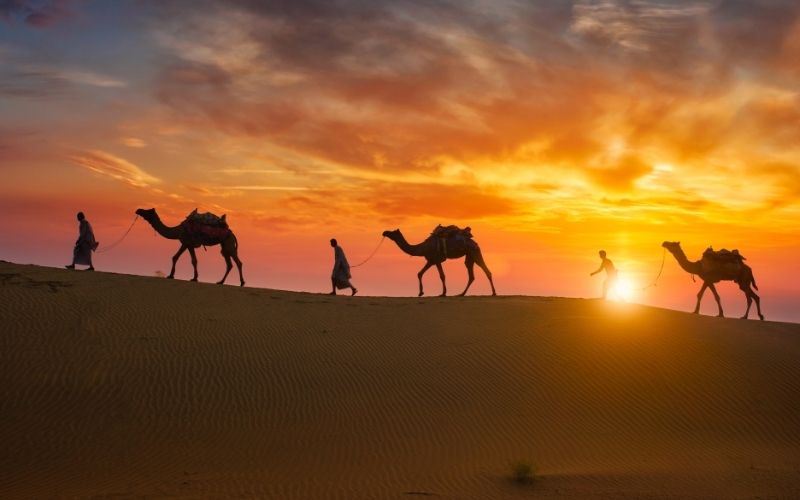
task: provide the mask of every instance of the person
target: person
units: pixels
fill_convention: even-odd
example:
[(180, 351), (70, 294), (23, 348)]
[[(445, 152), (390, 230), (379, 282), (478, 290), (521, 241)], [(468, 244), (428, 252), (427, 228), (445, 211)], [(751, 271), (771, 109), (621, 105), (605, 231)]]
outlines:
[(606, 299), (608, 291), (615, 285), (617, 278), (617, 271), (612, 261), (606, 257), (607, 253), (603, 250), (599, 250), (599, 256), (601, 259), (600, 267), (589, 275), (592, 276), (599, 273), (604, 270), (606, 271), (606, 279), (603, 285), (602, 299)]
[(350, 271), (350, 266), (346, 258), (343, 249), (338, 244), (336, 239), (331, 239), (330, 243), (334, 250), (334, 256), (335, 258), (333, 270), (331, 275), (332, 287), (332, 291), (329, 295), (336, 295), (337, 288), (340, 289), (351, 288), (351, 295), (355, 295), (357, 293), (357, 289), (350, 283), (351, 276)]
[(91, 254), (96, 250), (99, 244), (96, 240), (91, 226), (84, 216), (83, 212), (78, 212), (77, 219), (79, 222), (79, 236), (75, 244), (73, 252), (73, 259), (71, 264), (64, 266), (68, 269), (75, 269), (75, 265), (88, 265), (87, 271), (94, 271)]

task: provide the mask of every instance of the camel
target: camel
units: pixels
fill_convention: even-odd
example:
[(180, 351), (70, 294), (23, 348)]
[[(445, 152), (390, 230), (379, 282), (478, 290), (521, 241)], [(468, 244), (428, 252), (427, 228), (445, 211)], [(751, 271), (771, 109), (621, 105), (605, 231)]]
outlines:
[(382, 235), (395, 242), (402, 251), (411, 256), (423, 256), (427, 262), (418, 273), (419, 287), (419, 296), (424, 296), (422, 277), (430, 267), (436, 266), (441, 280), (443, 289), (440, 296), (446, 296), (447, 291), (442, 263), (448, 259), (458, 259), (466, 256), (465, 262), (468, 272), (468, 283), (460, 296), (464, 296), (474, 280), (473, 267), (475, 263), (482, 268), (489, 280), (492, 290), (492, 296), (496, 295), (495, 289), (492, 278), (492, 274), (486, 265), (477, 242), (471, 239), (463, 239), (452, 238), (448, 239), (443, 250), (438, 237), (432, 235), (421, 243), (414, 245), (408, 243), (399, 229), (391, 231), (384, 231)]
[(181, 246), (177, 252), (172, 258), (172, 267), (168, 279), (174, 279), (176, 263), (185, 250), (189, 251), (194, 271), (194, 275), (191, 281), (198, 282), (197, 258), (194, 249), (204, 246), (220, 245), (222, 255), (225, 260), (226, 266), (225, 274), (217, 284), (223, 285), (232, 268), (231, 259), (236, 263), (240, 277), (240, 287), (245, 285), (242, 273), (242, 263), (238, 257), (238, 242), (233, 232), (229, 230), (220, 231), (221, 235), (217, 236), (189, 231), (187, 227), (187, 220), (174, 227), (167, 227), (160, 219), (155, 209), (140, 209), (136, 209), (136, 214), (140, 216), (145, 220), (164, 238), (180, 241)]
[(697, 295), (697, 301), (694, 313), (699, 313), (700, 304), (704, 293), (707, 288), (711, 289), (718, 306), (718, 317), (724, 317), (719, 295), (714, 284), (720, 281), (734, 281), (745, 294), (747, 301), (747, 309), (742, 319), (747, 319), (753, 301), (755, 301), (759, 318), (765, 320), (760, 308), (760, 298), (751, 288), (758, 290), (752, 270), (749, 266), (740, 261), (734, 264), (725, 263), (721, 264), (705, 258), (698, 261), (689, 261), (680, 246), (680, 242), (665, 242), (661, 245), (673, 255), (682, 269), (691, 274), (699, 276), (703, 280), (703, 284)]

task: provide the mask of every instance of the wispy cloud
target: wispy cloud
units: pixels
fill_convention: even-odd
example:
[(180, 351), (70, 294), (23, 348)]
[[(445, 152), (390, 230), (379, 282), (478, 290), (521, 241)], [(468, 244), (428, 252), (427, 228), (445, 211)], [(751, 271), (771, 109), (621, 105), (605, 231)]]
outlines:
[(260, 185), (243, 185), (239, 186), (221, 186), (220, 189), (227, 190), (254, 191), (306, 191), (311, 189), (309, 187), (295, 186)]
[(126, 146), (133, 148), (143, 148), (147, 146), (147, 143), (142, 139), (135, 137), (124, 137), (120, 139), (120, 142)]
[(147, 187), (161, 182), (161, 180), (149, 174), (136, 165), (124, 159), (103, 151), (97, 150), (91, 150), (89, 151), (82, 151), (74, 153), (70, 158), (74, 164), (78, 166), (101, 175), (109, 177), (134, 187)]
[(51, 65), (21, 63), (17, 60), (5, 65), (0, 70), (0, 96), (24, 98), (43, 98), (61, 96), (66, 94), (80, 86), (86, 86), (104, 88), (121, 88), (126, 87), (127, 83), (115, 78), (95, 72), (70, 68), (62, 68)]

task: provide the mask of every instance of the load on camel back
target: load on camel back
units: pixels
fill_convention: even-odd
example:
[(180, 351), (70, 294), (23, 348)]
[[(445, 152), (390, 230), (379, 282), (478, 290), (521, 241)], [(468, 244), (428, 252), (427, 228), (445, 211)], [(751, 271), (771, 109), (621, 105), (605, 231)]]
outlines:
[(462, 229), (455, 225), (442, 226), (441, 224), (435, 227), (431, 233), (431, 237), (436, 238), (438, 244), (438, 248), (442, 256), (446, 258), (448, 254), (448, 247), (450, 251), (456, 250), (460, 250), (466, 253), (466, 248), (474, 248), (478, 246), (474, 239), (469, 226)]
[(231, 232), (226, 220), (226, 216), (224, 213), (221, 217), (209, 212), (199, 213), (195, 208), (186, 218), (184, 222), (186, 230), (190, 237), (205, 245), (212, 240), (224, 240)]
[(704, 271), (711, 274), (717, 275), (722, 279), (730, 279), (738, 283), (738, 279), (743, 271), (745, 257), (739, 253), (738, 249), (730, 250), (724, 249), (717, 251), (710, 247), (704, 251), (701, 261), (701, 265)]

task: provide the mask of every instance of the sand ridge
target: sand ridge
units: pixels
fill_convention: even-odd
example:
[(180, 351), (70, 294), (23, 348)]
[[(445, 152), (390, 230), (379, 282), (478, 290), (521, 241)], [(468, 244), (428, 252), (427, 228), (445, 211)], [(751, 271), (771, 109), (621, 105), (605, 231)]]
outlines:
[[(344, 297), (221, 286), (106, 273), (86, 273), (0, 263), (0, 420), (0, 498), (87, 497), (454, 498), (558, 497), (563, 498), (800, 497), (800, 325), (704, 317), (634, 305), (609, 304), (594, 300), (531, 297), (401, 298)], [(508, 480), (510, 461), (526, 458), (539, 468), (539, 480), (520, 487)]]

